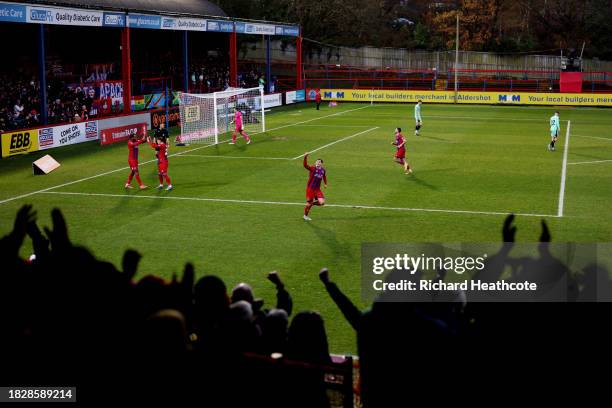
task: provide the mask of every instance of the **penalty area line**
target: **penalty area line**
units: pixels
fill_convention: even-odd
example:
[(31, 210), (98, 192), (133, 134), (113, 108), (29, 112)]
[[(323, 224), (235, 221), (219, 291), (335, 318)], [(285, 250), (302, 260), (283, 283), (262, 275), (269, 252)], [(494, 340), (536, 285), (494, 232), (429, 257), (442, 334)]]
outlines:
[(210, 155), (188, 154), (182, 154), (178, 157), (193, 157), (208, 158), (231, 159), (237, 159), (260, 160), (293, 160), (292, 158), (274, 157), (267, 157), (245, 156), (228, 156)]
[[(316, 152), (333, 145), (350, 139), (366, 133), (370, 132), (374, 130), (379, 129), (378, 125), (377, 127), (373, 127), (364, 131), (353, 134), (343, 138), (337, 140), (322, 146), (308, 152), (308, 154), (310, 154)], [(292, 159), (292, 160), (296, 160), (305, 156), (302, 154), (293, 158)]]
[[(5, 199), (0, 201), (0, 205), (17, 200), (29, 197), (37, 194), (49, 192), (49, 191), (64, 187), (93, 179), (129, 169), (127, 166), (95, 175), (75, 180), (28, 193), (23, 194)], [(303, 121), (281, 126), (267, 130), (266, 132), (268, 132), (302, 124), (330, 117), (341, 115), (350, 112), (371, 107), (367, 105), (357, 108), (343, 111)], [(219, 144), (217, 144), (209, 145), (201, 146), (180, 152), (170, 154), (169, 157), (180, 156), (187, 153), (211, 147), (217, 146)], [(157, 161), (156, 158), (142, 163), (141, 165), (152, 163)], [(218, 143), (220, 144), (227, 143), (231, 140), (227, 139)], [(252, 134), (263, 133), (261, 132), (256, 132)]]
[(612, 160), (595, 160), (591, 161), (573, 162), (567, 163), (567, 165), (575, 165), (594, 164), (607, 163), (612, 162)]
[[(75, 180), (61, 184), (36, 191), (24, 194), (6, 199), (0, 201), (0, 205), (6, 203), (24, 198), (26, 198), (36, 194), (44, 193), (52, 190), (68, 186), (100, 177), (115, 173), (121, 171), (129, 170), (128, 166), (105, 172), (95, 175)], [(185, 151), (176, 153), (169, 155), (169, 157), (179, 156), (186, 153), (203, 149), (211, 147), (217, 145), (205, 145), (207, 146), (202, 146)], [(140, 165), (144, 165), (152, 163), (157, 161), (157, 159), (153, 159), (140, 163)], [(219, 143), (226, 143), (230, 140), (226, 140)]]
[[(170, 195), (151, 195), (129, 194), (94, 193), (76, 192), (47, 191), (43, 194), (63, 195), (68, 196), (102, 197), (111, 198), (128, 198), (151, 199), (158, 199), (184, 201), (242, 204), (266, 205), (289, 206), (304, 206), (303, 202), (266, 201), (264, 200), (248, 200), (194, 197), (185, 197)], [(402, 212), (426, 212), (456, 214), (473, 215), (502, 216), (506, 216), (513, 212), (460, 210), (448, 209), (416, 208), (375, 206), (365, 205), (335, 204), (326, 204), (325, 207), (346, 209), (369, 210), (391, 211)], [(557, 215), (543, 214), (519, 213), (513, 213), (518, 216), (548, 218), (557, 218)]]

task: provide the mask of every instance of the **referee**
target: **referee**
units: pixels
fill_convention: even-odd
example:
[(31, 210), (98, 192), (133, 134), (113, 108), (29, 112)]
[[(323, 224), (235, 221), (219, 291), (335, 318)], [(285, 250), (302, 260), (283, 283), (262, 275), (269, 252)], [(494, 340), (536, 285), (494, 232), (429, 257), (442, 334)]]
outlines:
[(168, 139), (169, 137), (169, 133), (165, 127), (165, 123), (163, 122), (164, 121), (160, 122), (159, 127), (155, 130), (154, 134), (154, 138), (158, 140), (163, 139)]

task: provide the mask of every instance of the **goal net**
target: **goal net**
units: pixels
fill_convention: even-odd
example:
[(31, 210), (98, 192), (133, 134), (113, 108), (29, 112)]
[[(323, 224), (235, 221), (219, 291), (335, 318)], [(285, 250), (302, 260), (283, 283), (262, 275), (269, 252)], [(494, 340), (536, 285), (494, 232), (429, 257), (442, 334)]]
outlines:
[(206, 94), (181, 93), (179, 106), (181, 122), (181, 134), (177, 141), (184, 143), (218, 144), (220, 140), (228, 139), (235, 128), (234, 118), (236, 110), (240, 110), (242, 114), (243, 129), (248, 133), (259, 133), (265, 131), (265, 120), (263, 92), (262, 87), (248, 89), (236, 88), (229, 88), (224, 91)]

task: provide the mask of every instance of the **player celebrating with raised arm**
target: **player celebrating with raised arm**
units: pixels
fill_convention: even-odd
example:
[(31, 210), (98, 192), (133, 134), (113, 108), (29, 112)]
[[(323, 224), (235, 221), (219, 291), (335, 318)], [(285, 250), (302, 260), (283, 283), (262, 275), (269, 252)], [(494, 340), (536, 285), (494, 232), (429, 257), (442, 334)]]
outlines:
[(412, 170), (405, 158), (406, 150), (405, 145), (406, 141), (405, 137), (401, 133), (401, 128), (396, 128), (395, 133), (395, 141), (390, 144), (396, 146), (397, 150), (394, 157), (396, 162), (404, 167), (405, 174), (411, 174)]
[(168, 175), (168, 150), (167, 139), (166, 135), (162, 132), (158, 132), (156, 137), (153, 142), (149, 137), (147, 140), (150, 146), (156, 151), (156, 155), (158, 167), (158, 171), (159, 183), (157, 189), (163, 189), (164, 185), (164, 178), (167, 184), (166, 190), (170, 192), (173, 188), (171, 180)]
[(135, 134), (133, 134), (129, 137), (128, 144), (129, 155), (128, 158), (128, 162), (130, 169), (130, 173), (127, 181), (125, 185), (125, 189), (129, 189), (133, 188), (131, 185), (132, 179), (135, 177), (141, 189), (147, 188), (147, 186), (142, 183), (139, 173), (138, 166), (139, 166), (138, 159), (138, 146), (146, 141), (145, 140), (144, 134), (141, 138), (137, 138)]
[(308, 153), (304, 154), (303, 164), (304, 168), (310, 172), (306, 192), (306, 198), (307, 202), (304, 211), (303, 220), (310, 221), (311, 219), (308, 215), (310, 210), (313, 205), (318, 206), (323, 206), (325, 203), (325, 198), (320, 188), (322, 180), (326, 189), (327, 187), (326, 171), (323, 165), (323, 159), (317, 159), (314, 166), (309, 166), (307, 161), (308, 157)]
[(415, 130), (415, 135), (418, 136), (420, 131), (420, 129), (422, 126), (422, 121), (421, 112), (422, 100), (418, 100), (417, 104), (416, 104), (414, 109), (415, 123), (416, 121)]
[(243, 125), (242, 112), (238, 109), (235, 110), (235, 115), (234, 119), (235, 123), (235, 130), (232, 136), (232, 141), (228, 144), (235, 144), (237, 135), (237, 133), (241, 134), (247, 142), (247, 144), (250, 144), (251, 142), (249, 135), (245, 132), (244, 133)]
[(560, 129), (560, 124), (559, 113), (557, 110), (554, 115), (550, 118), (550, 127), (551, 141), (548, 146), (548, 150), (551, 151), (555, 151), (555, 144), (557, 140)]

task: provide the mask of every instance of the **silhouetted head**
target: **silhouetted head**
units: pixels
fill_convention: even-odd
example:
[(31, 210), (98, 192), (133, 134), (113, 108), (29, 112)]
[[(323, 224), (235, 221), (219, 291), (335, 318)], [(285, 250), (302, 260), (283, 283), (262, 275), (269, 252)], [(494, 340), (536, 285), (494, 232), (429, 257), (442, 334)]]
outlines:
[(240, 324), (245, 323), (250, 323), (253, 318), (253, 311), (250, 303), (244, 300), (240, 300), (235, 302), (230, 305), (230, 318), (232, 322)]
[(179, 311), (172, 309), (164, 309), (155, 313), (145, 320), (143, 332), (143, 339), (145, 344), (145, 348), (150, 351), (164, 354), (173, 353), (180, 353), (188, 351), (190, 347), (186, 325), (185, 318)]
[(272, 309), (265, 318), (262, 325), (262, 331), (265, 349), (268, 353), (279, 352), (283, 353), (285, 349), (287, 339), (288, 317), (287, 312), (282, 309)]
[(294, 318), (289, 329), (288, 335), (287, 354), (288, 358), (316, 364), (325, 364), (330, 362), (328, 342), (323, 320), (320, 314), (316, 312), (306, 311), (297, 314)]
[(249, 303), (253, 303), (254, 298), (251, 286), (246, 283), (240, 283), (233, 288), (231, 298), (231, 302), (234, 303), (243, 300)]
[(207, 275), (198, 280), (194, 288), (194, 298), (196, 309), (201, 310), (207, 308), (212, 308), (216, 310), (223, 310), (229, 308), (229, 300), (226, 287), (223, 281), (219, 278), (213, 275)]

